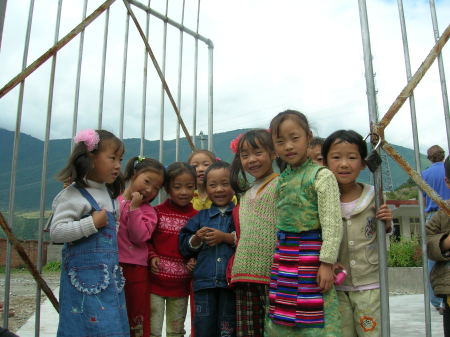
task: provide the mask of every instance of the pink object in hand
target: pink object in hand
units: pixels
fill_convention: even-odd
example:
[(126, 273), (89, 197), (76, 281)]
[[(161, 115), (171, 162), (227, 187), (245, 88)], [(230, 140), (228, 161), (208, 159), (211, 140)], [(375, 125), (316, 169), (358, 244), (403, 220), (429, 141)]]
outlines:
[(335, 276), (335, 280), (334, 283), (335, 285), (339, 285), (343, 283), (346, 278), (347, 274), (346, 270), (342, 269), (344, 270), (339, 271)]

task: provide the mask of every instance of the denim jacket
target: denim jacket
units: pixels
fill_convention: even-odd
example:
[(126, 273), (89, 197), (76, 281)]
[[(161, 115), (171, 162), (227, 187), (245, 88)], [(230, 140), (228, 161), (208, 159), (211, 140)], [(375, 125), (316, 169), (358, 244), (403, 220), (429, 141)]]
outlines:
[(228, 260), (234, 252), (235, 248), (225, 243), (221, 243), (214, 246), (210, 246), (203, 242), (199, 248), (192, 248), (189, 243), (190, 238), (201, 228), (206, 226), (220, 230), (226, 233), (230, 233), (236, 230), (232, 219), (232, 210), (234, 206), (233, 202), (230, 202), (226, 211), (222, 214), (217, 206), (212, 205), (210, 209), (201, 210), (198, 214), (191, 218), (181, 230), (179, 236), (179, 247), (181, 255), (187, 258), (196, 257), (197, 261), (193, 274), (194, 287), (194, 291), (211, 288), (223, 288), (227, 287), (226, 274), (226, 269)]

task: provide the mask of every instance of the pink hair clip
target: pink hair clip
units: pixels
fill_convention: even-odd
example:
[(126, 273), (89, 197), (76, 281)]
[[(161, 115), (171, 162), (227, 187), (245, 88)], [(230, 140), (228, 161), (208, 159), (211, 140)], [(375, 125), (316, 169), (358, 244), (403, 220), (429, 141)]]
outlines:
[(237, 137), (230, 142), (230, 148), (231, 150), (235, 155), (238, 151), (238, 146), (239, 142), (243, 135), (241, 134), (240, 133)]
[(74, 138), (74, 142), (77, 144), (81, 142), (83, 142), (85, 145), (88, 151), (90, 152), (96, 149), (98, 145), (100, 139), (98, 134), (95, 130), (91, 129), (87, 129), (85, 130), (79, 131)]

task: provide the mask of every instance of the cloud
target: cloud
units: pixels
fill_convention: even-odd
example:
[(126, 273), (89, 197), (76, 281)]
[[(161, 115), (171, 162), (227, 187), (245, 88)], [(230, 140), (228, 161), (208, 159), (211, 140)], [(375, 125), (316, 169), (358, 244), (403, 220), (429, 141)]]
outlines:
[[(358, 8), (356, 3), (329, 0), (316, 2), (252, 0), (244, 1), (231, 0), (226, 2), (208, 1), (201, 3), (200, 33), (214, 42), (214, 132), (220, 132), (239, 128), (266, 127), (275, 114), (287, 108), (294, 108), (306, 113), (316, 133), (323, 137), (339, 128), (354, 129), (366, 136), (369, 129), (363, 57)], [(381, 117), (406, 83), (401, 34), (396, 1), (368, 1), (368, 12), (379, 113)], [(125, 36), (125, 8), (119, 0), (111, 7), (106, 68), (103, 127), (118, 133), (121, 114), (121, 86), (123, 67), (123, 47)], [(100, 74), (104, 19), (104, 14), (86, 29), (82, 68), (78, 123), (77, 128), (96, 127), (98, 118)], [(438, 71), (435, 63), (415, 91), (418, 127), (421, 151), (436, 143), (446, 147), (446, 134)], [(78, 37), (58, 54), (51, 134), (52, 138), (66, 138), (71, 134), (78, 47)], [(124, 137), (139, 137), (142, 106), (144, 48), (136, 29), (130, 20), (128, 59), (124, 114)], [(0, 75), (1, 86), (20, 71), (28, 8), (23, 1), (8, 3), (0, 57), (0, 63), (5, 66)], [(434, 44), (428, 0), (404, 1), (412, 70), (416, 70)], [(47, 108), (49, 65), (27, 78), (21, 131), (43, 138)], [(50, 0), (39, 2), (33, 24), (29, 63), (52, 44), (56, 4)], [(185, 35), (181, 92), (181, 111), (188, 128), (192, 131), (194, 43), (191, 37)], [(149, 60), (147, 90), (146, 139), (158, 139), (160, 134), (159, 123), (161, 100), (161, 84)], [(197, 134), (200, 130), (207, 132), (208, 89), (208, 49), (199, 42)], [(166, 75), (174, 100), (178, 101), (179, 30), (168, 27)], [(392, 143), (412, 147), (412, 134), (408, 101), (387, 128), (385, 137)], [(15, 129), (18, 88), (0, 100), (0, 127)], [(82, 2), (64, 2), (61, 35), (65, 34), (81, 20)], [(162, 67), (162, 22), (152, 16), (150, 20), (150, 44)], [(165, 140), (175, 137), (176, 122), (174, 111), (165, 97)], [(450, 5), (449, 1), (438, 1), (436, 5), (441, 34), (449, 22)], [(186, 3), (185, 24), (195, 32), (197, 2)], [(181, 2), (170, 2), (169, 17), (181, 22)], [(165, 1), (153, 0), (152, 7), (165, 14)], [(139, 9), (133, 7), (144, 29), (146, 16)], [(449, 46), (443, 50), (444, 65), (449, 65)], [(102, 2), (90, 0), (88, 14)]]

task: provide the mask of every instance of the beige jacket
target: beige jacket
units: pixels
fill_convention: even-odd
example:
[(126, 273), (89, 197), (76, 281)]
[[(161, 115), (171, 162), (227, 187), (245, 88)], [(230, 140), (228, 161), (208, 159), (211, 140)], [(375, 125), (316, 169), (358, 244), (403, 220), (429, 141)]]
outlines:
[(428, 257), (437, 262), (431, 272), (430, 278), (434, 293), (438, 296), (450, 295), (450, 251), (442, 252), (440, 246), (440, 242), (448, 236), (450, 232), (450, 218), (444, 211), (440, 210), (426, 223), (427, 243)]

